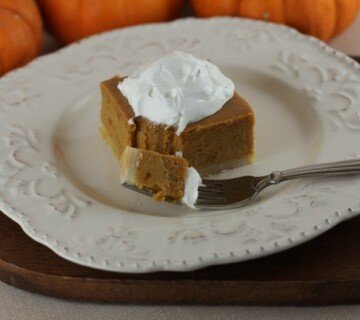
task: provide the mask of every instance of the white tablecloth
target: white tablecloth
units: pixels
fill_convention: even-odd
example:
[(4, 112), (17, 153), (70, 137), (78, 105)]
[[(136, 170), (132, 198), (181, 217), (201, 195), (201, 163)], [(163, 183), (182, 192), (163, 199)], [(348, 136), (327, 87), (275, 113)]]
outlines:
[[(77, 320), (145, 319), (149, 320), (154, 319), (158, 320), (167, 319), (196, 319), (217, 320), (221, 319), (272, 320), (288, 320), (292, 319), (311, 320), (339, 320), (360, 320), (360, 306), (335, 306), (313, 307), (260, 307), (238, 306), (154, 306), (132, 305), (99, 304), (93, 303), (70, 302), (29, 293), (0, 283), (0, 320), (42, 320), (46, 319)], [(348, 54), (360, 55), (360, 15), (356, 22), (347, 32), (329, 43), (336, 48)], [(48, 38), (43, 51), (47, 52), (52, 50), (57, 46)]]
[(7, 320), (115, 320), (128, 320), (132, 319), (161, 320), (166, 319), (176, 320), (180, 319), (199, 320), (231, 320), (235, 319), (252, 320), (356, 320), (360, 320), (360, 306), (311, 307), (264, 307), (232, 306), (156, 306), (100, 304), (75, 302), (69, 302), (28, 293), (5, 285), (0, 285), (0, 320)]

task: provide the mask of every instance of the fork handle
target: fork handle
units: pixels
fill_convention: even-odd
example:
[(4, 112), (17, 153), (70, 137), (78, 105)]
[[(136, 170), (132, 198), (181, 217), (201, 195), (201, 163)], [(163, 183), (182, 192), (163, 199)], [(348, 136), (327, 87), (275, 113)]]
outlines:
[(292, 180), (301, 178), (312, 177), (327, 177), (343, 175), (349, 175), (360, 174), (360, 159), (356, 159), (354, 160), (348, 160), (318, 164), (313, 165), (309, 165), (291, 169), (280, 171), (275, 171), (270, 174), (269, 184), (277, 184), (283, 181)]

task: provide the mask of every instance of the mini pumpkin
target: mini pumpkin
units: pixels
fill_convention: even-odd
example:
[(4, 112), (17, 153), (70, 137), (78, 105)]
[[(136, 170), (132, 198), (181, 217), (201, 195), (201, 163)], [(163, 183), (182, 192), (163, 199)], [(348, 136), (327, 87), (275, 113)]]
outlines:
[(40, 14), (36, 2), (33, 0), (0, 0), (0, 75), (14, 68), (25, 64), (35, 57), (36, 57), (40, 50), (42, 41), (42, 23)]
[(184, 0), (37, 0), (43, 12), (46, 21), (50, 29), (59, 40), (66, 44), (91, 35), (104, 31), (116, 28), (139, 24), (169, 20), (177, 16)]
[(360, 0), (191, 0), (194, 9), (197, 15), (203, 17), (222, 15), (238, 16), (266, 20), (273, 22), (282, 23), (296, 28), (302, 32), (315, 36), (323, 40), (327, 40), (336, 35), (344, 31), (354, 20), (359, 10), (360, 4)]

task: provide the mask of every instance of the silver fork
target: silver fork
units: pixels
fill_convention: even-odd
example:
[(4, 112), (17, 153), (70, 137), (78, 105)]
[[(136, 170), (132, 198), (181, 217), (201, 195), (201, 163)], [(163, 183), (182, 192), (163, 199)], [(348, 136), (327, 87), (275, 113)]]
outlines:
[(213, 180), (203, 179), (203, 186), (199, 187), (199, 195), (195, 205), (198, 209), (226, 209), (240, 207), (246, 205), (257, 197), (259, 193), (266, 188), (272, 185), (276, 185), (284, 181), (310, 177), (327, 177), (343, 175), (353, 175), (360, 174), (360, 159), (349, 160), (309, 165), (281, 171), (275, 171), (267, 175), (259, 177), (249, 176), (244, 176), (231, 179), (217, 180)]

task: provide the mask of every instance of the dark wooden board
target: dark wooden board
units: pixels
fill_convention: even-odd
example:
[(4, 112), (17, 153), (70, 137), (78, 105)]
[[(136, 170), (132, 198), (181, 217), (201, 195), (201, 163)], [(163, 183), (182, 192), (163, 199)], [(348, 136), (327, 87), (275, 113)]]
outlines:
[(321, 236), (296, 248), (271, 256), (246, 262), (205, 268), (197, 271), (181, 273), (176, 272), (144, 274), (121, 274), (95, 270), (77, 265), (60, 258), (49, 249), (34, 241), (25, 235), (19, 226), (0, 212), (0, 280), (14, 286), (30, 291), (60, 298), (93, 301), (136, 303), (238, 304), (259, 304), (263, 305), (286, 304), (298, 305), (360, 303), (360, 217), (345, 222)]
[(95, 270), (74, 264), (59, 257), (46, 247), (32, 240), (24, 234), (19, 226), (0, 212), (0, 280), (9, 284), (25, 290), (62, 298), (79, 300), (134, 303), (242, 304), (259, 304), (263, 305), (284, 304), (327, 304), (360, 303), (360, 217), (345, 222), (321, 236), (307, 243), (282, 253), (248, 262), (210, 267), (192, 272), (173, 272), (145, 274), (122, 274)]

